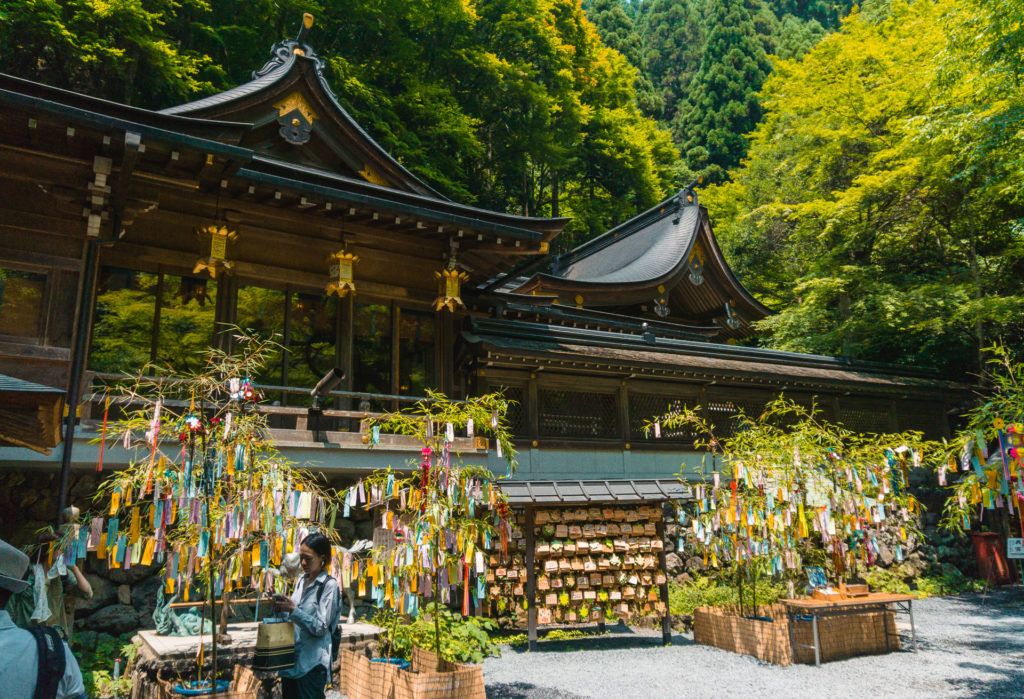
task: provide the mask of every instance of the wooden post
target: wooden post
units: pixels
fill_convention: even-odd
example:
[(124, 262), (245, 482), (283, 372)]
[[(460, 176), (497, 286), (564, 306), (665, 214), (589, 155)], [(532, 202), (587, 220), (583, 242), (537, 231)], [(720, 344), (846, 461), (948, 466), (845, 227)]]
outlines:
[(525, 507), (526, 568), (527, 580), (526, 587), (528, 618), (528, 650), (533, 651), (537, 650), (537, 620), (536, 597), (535, 548), (535, 534), (534, 530), (535, 510), (531, 504)]
[[(349, 294), (342, 298), (338, 298), (338, 314), (336, 330), (336, 366), (344, 370), (346, 375), (342, 385), (343, 390), (352, 390), (354, 367), (353, 355), (354, 341), (354, 308), (353, 294)], [(353, 410), (359, 407), (349, 398), (335, 400), (336, 407), (340, 409)], [(351, 423), (347, 428), (351, 430)]]
[(618, 420), (620, 424), (620, 434), (624, 444), (629, 444), (632, 439), (632, 434), (630, 421), (629, 400), (629, 394), (626, 381), (624, 379), (620, 384), (617, 393)]
[[(393, 300), (390, 306), (391, 340), (391, 392), (394, 396), (400, 394), (400, 374), (401, 370), (400, 361), (400, 335), (401, 325), (400, 321), (401, 307)], [(397, 401), (389, 401), (389, 410), (396, 411), (401, 409), (401, 403)]]
[[(659, 566), (661, 571), (665, 578), (665, 582), (660, 585), (660, 598), (665, 607), (665, 611), (662, 618), (662, 623), (663, 645), (671, 645), (671, 615), (669, 605), (669, 592), (667, 566), (667, 556), (664, 545), (659, 553)], [(657, 524), (657, 536), (664, 542), (665, 532), (664, 509), (662, 509), (662, 515)]]
[[(96, 293), (97, 277), (99, 270), (99, 237), (89, 236), (85, 243), (84, 257), (81, 269), (81, 282), (78, 292), (78, 306), (76, 314), (67, 388), (67, 400), (66, 405), (68, 413), (63, 426), (63, 444), (58, 505), (56, 515), (57, 527), (61, 524), (63, 513), (69, 502), (72, 459), (78, 407), (82, 394), (82, 380), (89, 349), (88, 342), (92, 332), (92, 310)], [(95, 167), (99, 168), (101, 160), (97, 155)], [(109, 174), (109, 159), (102, 159), (107, 163), (106, 168)]]
[[(283, 349), (281, 357), (281, 385), (287, 387), (289, 384), (289, 364), (291, 348), (291, 334), (292, 312), (293, 292), (289, 284), (284, 294), (283, 336), (282, 341)], [(288, 406), (289, 393), (285, 391), (280, 394), (280, 406)], [(295, 429), (299, 429), (298, 424)]]
[(527, 388), (527, 405), (525, 406), (527, 411), (527, 423), (531, 440), (539, 440), (539, 414), (540, 410), (538, 394), (538, 387), (535, 374), (531, 373)]

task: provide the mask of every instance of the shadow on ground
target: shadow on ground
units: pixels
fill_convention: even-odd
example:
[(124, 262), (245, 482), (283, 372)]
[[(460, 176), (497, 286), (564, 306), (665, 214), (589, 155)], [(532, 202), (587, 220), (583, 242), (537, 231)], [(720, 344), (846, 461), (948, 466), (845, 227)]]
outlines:
[(549, 687), (540, 687), (536, 685), (524, 682), (489, 685), (486, 689), (487, 699), (588, 699), (583, 695), (569, 693)]
[[(536, 653), (614, 650), (637, 648), (649, 649), (663, 646), (661, 633), (639, 633), (623, 624), (607, 627), (607, 632), (602, 635), (595, 635), (573, 639), (547, 640), (541, 635)], [(673, 632), (670, 644), (680, 646), (693, 645), (693, 639)], [(503, 648), (503, 652), (525, 653), (530, 652), (526, 643)]]
[(997, 678), (973, 679), (955, 679), (947, 680), (950, 687), (957, 690), (957, 696), (981, 699), (987, 699), (991, 697), (1017, 697), (1024, 696), (1024, 654), (1017, 654), (1021, 662), (1015, 668), (1001, 667), (987, 664), (964, 662), (956, 665), (966, 670), (999, 676)]

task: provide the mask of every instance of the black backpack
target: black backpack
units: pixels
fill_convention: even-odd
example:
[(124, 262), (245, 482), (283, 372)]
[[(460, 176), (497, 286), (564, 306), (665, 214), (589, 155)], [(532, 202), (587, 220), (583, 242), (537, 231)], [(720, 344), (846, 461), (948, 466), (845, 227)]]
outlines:
[[(341, 642), (341, 631), (340, 624), (336, 622), (340, 619), (340, 614), (335, 622), (331, 636), (331, 663), (336, 662)], [(328, 580), (318, 584), (317, 599), (317, 606), (320, 602), (327, 582), (334, 579), (329, 577)], [(339, 585), (338, 593), (339, 597), (338, 602), (338, 606), (340, 611), (341, 597), (342, 592)]]
[(66, 660), (63, 641), (56, 629), (52, 627), (32, 626), (27, 629), (35, 639), (38, 653), (37, 678), (34, 699), (55, 699), (61, 681), (66, 669)]

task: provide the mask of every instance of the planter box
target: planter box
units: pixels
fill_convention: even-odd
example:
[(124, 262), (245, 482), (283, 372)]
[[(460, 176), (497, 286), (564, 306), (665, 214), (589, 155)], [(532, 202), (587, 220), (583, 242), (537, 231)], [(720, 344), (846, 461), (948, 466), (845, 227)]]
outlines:
[(482, 669), (481, 665), (463, 665), (441, 661), (441, 671), (437, 670), (437, 656), (432, 652), (416, 648), (413, 652), (411, 670), (402, 670), (392, 664), (371, 662), (365, 654), (344, 650), (339, 652), (341, 664), (341, 680), (344, 691), (350, 699), (481, 699), (486, 699)]
[[(769, 663), (783, 665), (815, 662), (813, 649), (805, 647), (814, 644), (811, 622), (796, 622), (791, 629), (784, 605), (773, 605), (758, 609), (758, 615), (771, 617), (772, 621), (743, 618), (735, 607), (706, 607), (695, 609), (693, 626), (695, 642), (742, 654), (750, 655)], [(893, 612), (868, 612), (819, 619), (818, 625), (822, 662), (857, 656), (885, 653), (900, 649)]]

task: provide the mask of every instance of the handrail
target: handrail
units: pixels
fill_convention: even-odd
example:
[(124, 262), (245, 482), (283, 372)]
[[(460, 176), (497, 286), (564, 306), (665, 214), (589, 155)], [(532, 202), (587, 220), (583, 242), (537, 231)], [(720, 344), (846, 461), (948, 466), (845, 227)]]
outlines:
[[(340, 398), (365, 398), (373, 400), (410, 402), (433, 401), (429, 396), (413, 396), (337, 390), (333, 390), (327, 395)], [(283, 393), (309, 396), (311, 388), (259, 384), (258, 386), (262, 391)], [(93, 377), (104, 382), (118, 382), (131, 380), (135, 377), (129, 375), (104, 372), (94, 372)], [(162, 383), (176, 377), (153, 376), (147, 378), (155, 383)]]
[[(271, 415), (298, 416), (306, 416), (309, 412), (309, 408), (302, 406), (284, 406), (257, 404), (255, 408), (256, 412)], [(387, 414), (382, 412), (353, 410), (324, 409), (321, 414), (325, 417), (345, 418), (363, 420), (382, 416)], [(179, 408), (188, 405), (189, 401), (168, 399), (162, 402), (166, 407)], [(140, 404), (145, 403), (143, 399), (133, 400), (127, 397), (115, 397), (112, 402), (127, 405), (135, 403)], [(91, 392), (84, 395), (84, 402), (100, 401), (105, 395), (97, 392)]]

